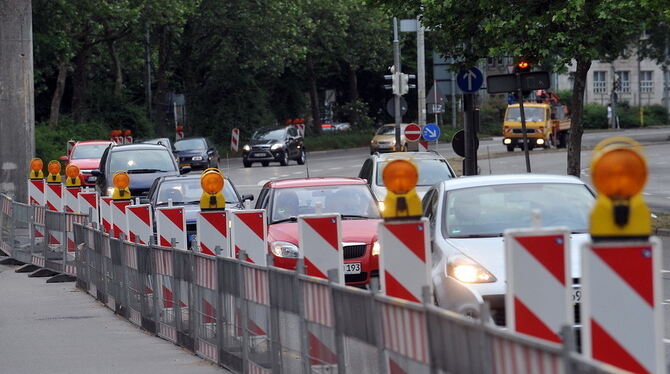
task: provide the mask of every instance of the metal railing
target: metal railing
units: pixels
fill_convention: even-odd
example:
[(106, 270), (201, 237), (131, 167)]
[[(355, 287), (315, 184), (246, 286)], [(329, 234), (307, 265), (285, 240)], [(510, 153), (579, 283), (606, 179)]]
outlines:
[[(385, 296), (374, 291), (349, 287), (284, 269), (260, 266), (240, 260), (151, 245), (143, 245), (113, 238), (97, 229), (95, 224), (73, 224), (69, 231), (67, 214), (55, 214), (40, 224), (39, 209), (15, 202), (2, 196), (0, 247), (21, 262), (49, 255), (50, 246), (34, 239), (34, 228), (43, 225), (45, 232), (73, 232), (77, 286), (135, 325), (192, 351), (203, 358), (239, 373), (511, 373), (612, 373), (618, 370), (585, 359), (568, 344), (562, 346), (511, 333), (486, 322), (486, 318), (475, 320), (438, 308), (430, 303), (430, 295), (426, 295), (424, 304), (411, 303)], [(50, 259), (44, 263), (56, 269), (58, 261)], [(70, 262), (64, 246), (63, 268)], [(566, 342), (573, 341), (566, 329)]]

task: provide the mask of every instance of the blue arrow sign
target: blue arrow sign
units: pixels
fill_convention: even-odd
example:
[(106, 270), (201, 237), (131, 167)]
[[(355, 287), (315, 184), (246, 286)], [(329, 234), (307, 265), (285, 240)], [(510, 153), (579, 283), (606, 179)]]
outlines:
[(422, 137), (427, 141), (433, 141), (437, 140), (440, 136), (440, 129), (437, 125), (432, 123), (428, 123), (423, 127), (422, 132)]
[(470, 93), (476, 91), (480, 89), (483, 83), (483, 75), (480, 70), (475, 67), (460, 71), (456, 78), (459, 88), (464, 92)]

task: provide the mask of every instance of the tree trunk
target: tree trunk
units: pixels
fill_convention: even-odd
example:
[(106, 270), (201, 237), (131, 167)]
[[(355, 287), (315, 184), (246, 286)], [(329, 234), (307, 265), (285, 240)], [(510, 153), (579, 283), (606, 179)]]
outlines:
[(168, 27), (164, 25), (159, 28), (158, 37), (159, 50), (158, 57), (158, 64), (156, 72), (156, 93), (154, 98), (156, 126), (158, 136), (163, 137), (167, 136), (168, 131), (167, 118), (168, 105), (167, 94), (168, 85), (167, 76), (167, 67), (169, 52)]
[(308, 74), (309, 86), (309, 90), (311, 109), (313, 120), (312, 126), (315, 134), (321, 134), (321, 117), (319, 105), (316, 74), (315, 74), (312, 56), (308, 54), (307, 61)]
[(67, 70), (68, 66), (67, 61), (63, 60), (59, 64), (58, 69), (58, 73), (56, 87), (52, 98), (50, 110), (49, 125), (51, 127), (57, 127), (59, 120), (60, 108), (65, 86), (66, 79), (67, 75)]
[(74, 70), (72, 82), (73, 84), (72, 109), (73, 117), (76, 122), (81, 122), (84, 120), (87, 108), (86, 102), (87, 84), (88, 81), (87, 76), (87, 67), (89, 55), (89, 48), (85, 48), (78, 53), (74, 58)]
[(572, 97), (571, 120), (571, 127), (568, 145), (567, 164), (567, 174), (575, 176), (579, 178), (581, 169), (580, 161), (581, 157), (581, 143), (583, 131), (584, 94), (585, 92), (588, 73), (591, 65), (591, 60), (578, 58), (577, 61)]
[(357, 78), (357, 70), (350, 64), (348, 63), (346, 64), (347, 68), (349, 88), (349, 101), (352, 103), (356, 102), (359, 98)]
[(122, 70), (118, 53), (115, 46), (114, 41), (108, 41), (107, 43), (112, 63), (112, 68), (115, 76), (114, 95), (119, 98), (123, 92), (123, 79)]

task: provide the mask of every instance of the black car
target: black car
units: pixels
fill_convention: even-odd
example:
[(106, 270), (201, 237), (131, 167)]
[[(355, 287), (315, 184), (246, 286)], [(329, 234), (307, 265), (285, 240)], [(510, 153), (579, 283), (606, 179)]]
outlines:
[(164, 176), (175, 176), (189, 172), (191, 167), (179, 168), (172, 154), (165, 146), (148, 144), (129, 144), (127, 145), (112, 145), (106, 149), (101, 158), (99, 169), (93, 170), (91, 175), (96, 176), (96, 188), (101, 196), (111, 196), (113, 190), (112, 179), (114, 173), (118, 171), (126, 171), (130, 177), (130, 190), (132, 198), (146, 196), (155, 179)]
[[(148, 202), (154, 209), (158, 207), (164, 207), (168, 206), (168, 200), (172, 201), (173, 206), (184, 206), (187, 229), (187, 241), (190, 246), (196, 235), (196, 223), (198, 212), (200, 212), (199, 202), (203, 191), (200, 182), (201, 175), (189, 174), (190, 175), (162, 177), (155, 180), (149, 192), (148, 198)], [(240, 195), (237, 190), (229, 179), (225, 178), (223, 193), (226, 203), (225, 205), (226, 209), (244, 209), (244, 202), (247, 200), (254, 200), (253, 195)]]
[(244, 145), (243, 150), (243, 163), (244, 167), (250, 167), (255, 162), (260, 162), (263, 166), (267, 166), (271, 162), (278, 162), (283, 166), (287, 165), (290, 160), (296, 160), (301, 165), (305, 163), (306, 155), (303, 140), (296, 128), (290, 126), (285, 127), (269, 128), (263, 128), (256, 131), (252, 136), (249, 144)]
[(177, 158), (180, 166), (189, 166), (193, 169), (205, 169), (213, 167), (218, 168), (219, 162), (219, 154), (215, 147), (208, 143), (207, 139), (200, 137), (195, 137), (193, 138), (182, 139), (174, 142), (174, 154)]

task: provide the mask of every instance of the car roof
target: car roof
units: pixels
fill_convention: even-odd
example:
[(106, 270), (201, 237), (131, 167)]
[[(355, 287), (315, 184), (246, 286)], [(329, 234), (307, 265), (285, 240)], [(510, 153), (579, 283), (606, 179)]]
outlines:
[(391, 153), (383, 153), (371, 156), (377, 158), (377, 161), (386, 161), (399, 158), (407, 158), (420, 160), (427, 159), (445, 159), (442, 155), (436, 152), (393, 152)]
[(505, 174), (501, 175), (471, 176), (449, 179), (441, 182), (446, 190), (453, 190), (465, 188), (495, 185), (516, 184), (529, 184), (540, 183), (545, 184), (558, 183), (565, 184), (586, 185), (583, 181), (573, 176), (542, 174)]
[[(164, 181), (182, 180), (184, 179), (189, 180), (193, 179), (194, 180), (200, 180), (202, 174), (186, 174), (182, 175), (165, 176), (159, 177)], [(229, 178), (224, 176), (224, 180), (230, 181)]]
[(154, 150), (152, 149), (161, 150), (168, 150), (165, 146), (157, 144), (143, 143), (132, 143), (134, 144), (113, 145), (111, 151), (116, 152), (127, 150)]
[(362, 179), (358, 178), (336, 177), (313, 177), (311, 178), (296, 178), (277, 180), (270, 181), (266, 183), (267, 187), (276, 189), (300, 187), (327, 186), (336, 185), (364, 185), (367, 183)]
[(176, 143), (181, 141), (197, 139), (205, 140), (205, 137), (190, 137), (186, 138), (180, 139), (176, 141), (174, 142)]
[(88, 141), (80, 141), (76, 142), (75, 146), (78, 145), (106, 145), (113, 144), (113, 142), (109, 140), (90, 140)]

